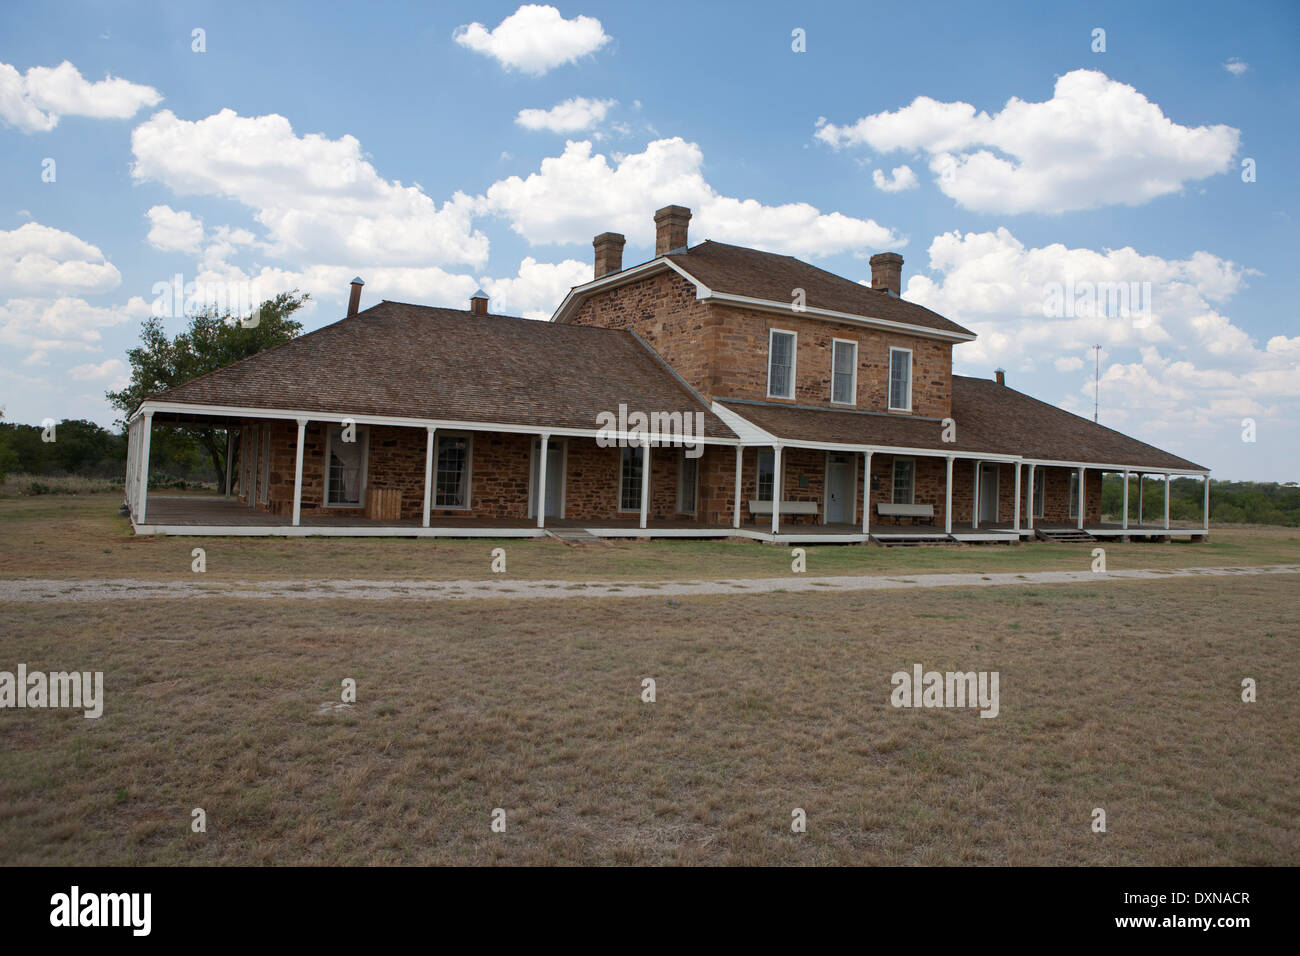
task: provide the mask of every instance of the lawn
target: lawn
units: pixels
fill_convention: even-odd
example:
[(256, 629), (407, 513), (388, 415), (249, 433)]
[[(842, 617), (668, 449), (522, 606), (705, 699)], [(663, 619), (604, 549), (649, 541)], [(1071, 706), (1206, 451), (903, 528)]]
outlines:
[[(0, 711), (0, 861), (9, 864), (567, 864), (1300, 864), (1300, 713), (1296, 581), (1283, 576), (991, 589), (697, 598), (442, 603), (243, 601), (0, 605), (0, 668), (104, 670), (106, 709), (98, 721), (65, 711)], [(1000, 715), (982, 720), (974, 710), (900, 710), (890, 706), (891, 674), (919, 663), (928, 669), (999, 671)], [(336, 712), (330, 707), (344, 678), (358, 682), (356, 706)], [(1242, 677), (1258, 680), (1259, 703), (1240, 701)], [(147, 542), (154, 551), (122, 558), (136, 568), (172, 543)], [(807, 833), (790, 832), (792, 809), (807, 811)], [(207, 811), (206, 834), (188, 828), (195, 807)], [(641, 681), (657, 681), (657, 701), (641, 702)], [(506, 833), (489, 829), (493, 809), (506, 810)], [(1210, 547), (1186, 549), (1204, 563), (1220, 563)], [(1098, 806), (1107, 814), (1107, 833), (1089, 829)]]
[[(116, 514), (118, 501), (111, 495), (0, 498), (0, 578), (144, 578), (159, 580), (193, 577), (191, 550), (202, 546), (206, 555), (206, 578), (227, 580), (352, 578), (433, 580), (491, 578), (491, 549), (506, 549), (508, 577), (584, 580), (669, 580), (780, 576), (790, 572), (790, 549), (748, 541), (620, 541), (604, 546), (573, 547), (553, 540), (472, 540), (388, 538), (213, 538), (133, 536), (128, 520)], [(1109, 569), (1300, 563), (1300, 528), (1237, 528), (1212, 530), (1210, 542), (1067, 544), (1033, 542), (1018, 546), (998, 545), (914, 548), (829, 545), (806, 548), (809, 575), (831, 575), (939, 571), (992, 572), (1085, 569), (1091, 566), (1093, 546), (1105, 546)]]

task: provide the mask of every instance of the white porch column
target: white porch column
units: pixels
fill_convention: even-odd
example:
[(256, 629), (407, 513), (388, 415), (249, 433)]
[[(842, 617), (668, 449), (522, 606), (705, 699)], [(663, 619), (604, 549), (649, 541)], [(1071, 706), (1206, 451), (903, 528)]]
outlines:
[(1081, 466), (1078, 469), (1078, 530), (1084, 529), (1084, 508), (1085, 496), (1084, 492), (1085, 474), (1085, 468)]
[(225, 493), (224, 497), (229, 500), (232, 496), (231, 490), (232, 470), (232, 466), (234, 443), (234, 432), (229, 428), (226, 429), (227, 439), (226, 461), (225, 472)]
[(952, 534), (952, 482), (954, 463), (954, 456), (949, 455), (946, 459), (945, 507), (944, 511), (945, 517), (945, 534)]
[(870, 501), (871, 497), (870, 490), (871, 468), (873, 452), (869, 451), (864, 453), (864, 465), (863, 482), (864, 486), (862, 508), (862, 527), (864, 535), (869, 535), (870, 509)]
[(1026, 514), (1027, 524), (1027, 530), (1033, 531), (1034, 509), (1036, 501), (1035, 496), (1036, 480), (1036, 465), (1032, 463), (1029, 466), (1028, 491), (1028, 505)]
[(1138, 525), (1140, 528), (1143, 524), (1143, 486), (1144, 474), (1140, 472), (1138, 477), (1139, 493), (1138, 516)]
[(980, 474), (983, 463), (979, 460), (975, 460), (974, 465), (974, 485), (973, 494), (972, 525), (973, 530), (978, 528), (980, 508)]
[(538, 482), (535, 490), (536, 496), (537, 525), (539, 529), (544, 528), (546, 493), (547, 461), (549, 441), (549, 433), (540, 435), (540, 450), (538, 464)]
[(148, 476), (151, 439), (152, 411), (146, 411), (143, 416), (140, 459), (141, 474), (139, 482), (138, 521), (141, 525), (145, 523), (147, 510)]
[(771, 531), (773, 535), (779, 534), (779, 523), (780, 507), (783, 493), (782, 448), (781, 444), (773, 444), (773, 468), (772, 521)]
[(427, 434), (425, 472), (425, 483), (424, 492), (422, 526), (426, 528), (430, 527), (430, 515), (433, 495), (434, 461), (436, 426), (426, 426)]
[(1013, 530), (1018, 534), (1020, 530), (1021, 500), (1021, 476), (1022, 462), (1018, 461), (1014, 463), (1014, 469), (1015, 473), (1013, 487)]
[(1129, 516), (1129, 471), (1126, 469), (1123, 473), (1123, 495), (1122, 528), (1128, 530)]
[(733, 528), (739, 528), (741, 524), (743, 456), (744, 445), (736, 445), (736, 452), (735, 483), (733, 514)]
[(1165, 475), (1165, 531), (1169, 531), (1169, 487), (1170, 475)]
[(1204, 530), (1208, 533), (1210, 524), (1210, 474), (1207, 472), (1204, 477), (1203, 523)]
[(651, 450), (648, 439), (643, 439), (642, 448), (643, 455), (642, 466), (639, 526), (642, 530), (647, 528), (650, 488)]
[(300, 526), (302, 480), (304, 453), (305, 429), (308, 419), (304, 418), (297, 418), (297, 425), (295, 480), (292, 519), (292, 526)]

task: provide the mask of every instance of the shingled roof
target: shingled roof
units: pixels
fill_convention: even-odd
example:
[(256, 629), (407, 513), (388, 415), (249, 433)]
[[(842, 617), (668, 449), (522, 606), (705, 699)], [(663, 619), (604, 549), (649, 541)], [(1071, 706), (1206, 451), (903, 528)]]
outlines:
[(1154, 469), (1207, 470), (1202, 466), (990, 380), (953, 375), (952, 416), (956, 424), (956, 443), (943, 443), (940, 420), (869, 412), (723, 400), (724, 406), (770, 434), (787, 440), (929, 449), (939, 453), (981, 452), (1052, 461), (1087, 462)]
[(792, 289), (802, 288), (806, 295), (806, 307), (901, 323), (957, 335), (974, 336), (969, 330), (924, 307), (827, 271), (792, 257), (716, 242), (709, 240), (681, 252), (668, 254), (666, 258), (713, 291), (789, 304)]
[(705, 437), (729, 439), (736, 436), (647, 346), (626, 330), (561, 325), (512, 317), (384, 301), (369, 309), (151, 397), (158, 402), (315, 412), (332, 417), (366, 416), (459, 421), (596, 430), (599, 412), (617, 412), (621, 402), (631, 411), (705, 413)]

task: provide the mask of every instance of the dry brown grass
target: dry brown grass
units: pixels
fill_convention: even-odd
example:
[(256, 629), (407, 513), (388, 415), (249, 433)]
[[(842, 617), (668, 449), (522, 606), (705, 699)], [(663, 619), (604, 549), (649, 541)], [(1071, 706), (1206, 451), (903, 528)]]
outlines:
[[(103, 496), (91, 498), (0, 499), (0, 578), (193, 578), (191, 550), (205, 548), (208, 580), (360, 578), (434, 580), (491, 578), (490, 551), (499, 545), (507, 550), (509, 577), (584, 580), (675, 580), (781, 576), (790, 571), (790, 549), (746, 541), (625, 541), (606, 547), (570, 547), (553, 540), (491, 540), (318, 538), (302, 539), (250, 538), (135, 537), (127, 520), (116, 514), (117, 501)], [(1092, 546), (1034, 542), (1020, 546), (997, 545), (910, 549), (834, 545), (807, 547), (810, 576), (936, 571), (987, 573), (1090, 568)], [(1110, 569), (1300, 563), (1300, 528), (1215, 529), (1208, 544), (1104, 543)]]
[[(1085, 586), (690, 599), (448, 604), (236, 601), (0, 605), (0, 667), (103, 669), (108, 693), (104, 718), (94, 722), (68, 712), (0, 711), (0, 861), (10, 864), (276, 863), (1087, 864), (1298, 864), (1300, 677), (1295, 578), (1245, 577)], [(919, 661), (928, 668), (1001, 671), (1001, 715), (989, 721), (972, 712), (896, 710), (889, 705), (890, 675)], [(339, 717), (316, 715), (347, 676), (358, 680), (360, 703)], [(1259, 680), (1260, 703), (1239, 701), (1243, 676)], [(208, 834), (188, 832), (193, 807), (208, 811)], [(789, 832), (793, 807), (808, 811), (808, 834)], [(488, 814), (505, 807), (509, 831), (492, 835)], [(657, 679), (658, 702), (640, 703), (640, 680)], [(1090, 832), (1091, 810), (1107, 810), (1109, 833)]]

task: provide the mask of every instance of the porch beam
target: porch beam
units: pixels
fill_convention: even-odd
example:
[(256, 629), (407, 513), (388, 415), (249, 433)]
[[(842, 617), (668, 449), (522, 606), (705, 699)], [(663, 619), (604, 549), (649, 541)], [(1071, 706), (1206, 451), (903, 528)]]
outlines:
[(945, 503), (944, 511), (945, 529), (945, 534), (952, 534), (952, 483), (954, 463), (954, 456), (948, 455), (946, 460)]
[(226, 430), (227, 440), (225, 471), (225, 492), (224, 497), (229, 500), (232, 497), (231, 490), (233, 451), (234, 447), (234, 431), (228, 427)]
[(1021, 475), (1022, 463), (1018, 462), (1014, 464), (1013, 501), (1013, 529), (1018, 535), (1020, 530), (1021, 506)]
[(1127, 530), (1129, 525), (1129, 471), (1126, 469), (1123, 473), (1123, 497), (1122, 526), (1123, 530)]
[(1164, 489), (1164, 530), (1168, 531), (1170, 527), (1170, 492), (1171, 476), (1167, 472), (1164, 477), (1165, 478)]
[(138, 498), (138, 505), (139, 523), (144, 524), (146, 520), (147, 508), (147, 498), (149, 478), (149, 465), (153, 411), (147, 411), (143, 417), (143, 425), (141, 434), (140, 471)]
[(779, 524), (780, 508), (783, 495), (782, 452), (782, 446), (779, 442), (773, 446), (773, 480), (771, 533), (775, 535), (779, 533)]
[(733, 528), (740, 528), (741, 522), (742, 493), (743, 459), (744, 445), (736, 445), (735, 481), (733, 515)]
[(538, 463), (538, 477), (536, 494), (537, 527), (540, 529), (544, 528), (546, 493), (547, 465), (548, 448), (550, 437), (549, 433), (543, 433), (540, 437), (540, 447)]
[(297, 418), (297, 426), (295, 476), (292, 519), (292, 526), (300, 526), (302, 481), (304, 455), (305, 429), (309, 419), (303, 418)]
[(1077, 526), (1080, 531), (1084, 528), (1085, 520), (1084, 510), (1085, 495), (1084, 491), (1085, 477), (1085, 468), (1079, 465), (1078, 472), (1078, 522)]
[(869, 535), (871, 493), (870, 486), (873, 452), (869, 451), (864, 453), (863, 493), (862, 512), (862, 530), (864, 535)]
[(642, 446), (642, 461), (641, 494), (639, 524), (640, 529), (647, 529), (650, 488), (651, 450), (649, 439), (643, 439)]
[(426, 426), (427, 433), (425, 471), (422, 526), (426, 528), (430, 527), (430, 519), (433, 491), (435, 438), (437, 429), (433, 426)]

